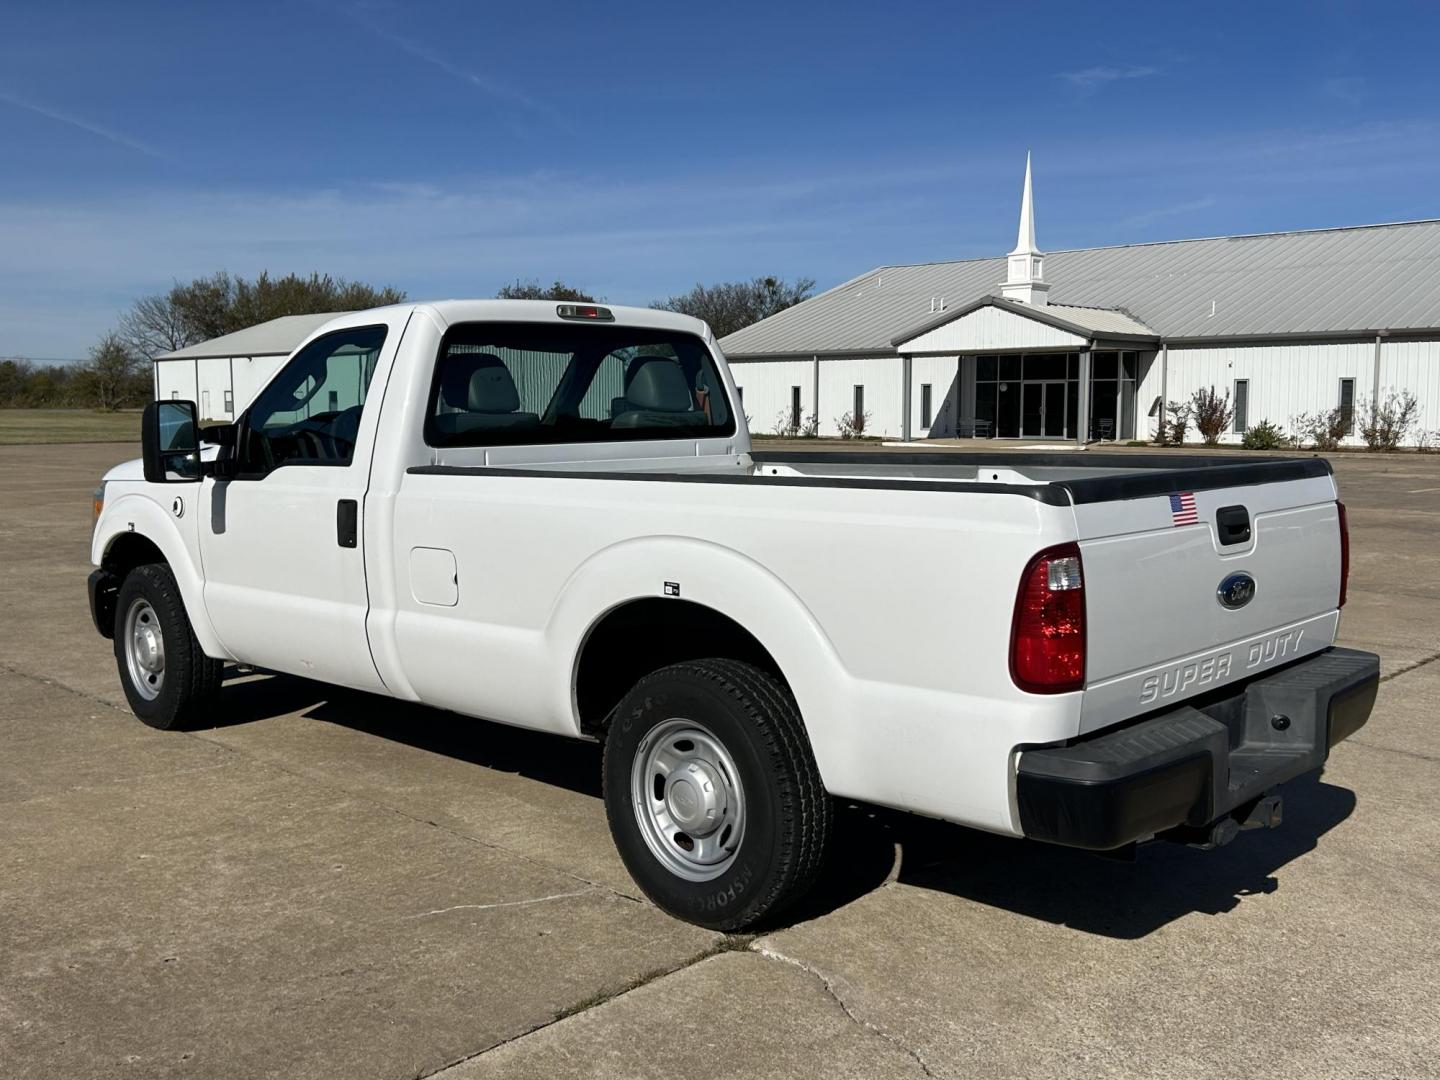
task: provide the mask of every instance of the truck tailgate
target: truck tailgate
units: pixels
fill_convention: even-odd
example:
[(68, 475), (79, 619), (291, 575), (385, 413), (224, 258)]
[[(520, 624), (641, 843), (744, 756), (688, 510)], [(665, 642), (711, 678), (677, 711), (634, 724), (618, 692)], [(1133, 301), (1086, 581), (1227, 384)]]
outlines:
[(1332, 645), (1336, 632), (1341, 571), (1340, 523), (1332, 477), (1325, 475), (1249, 485), (1173, 492), (1115, 501), (1078, 502), (1074, 508), (1084, 568), (1087, 633), (1086, 688), (1082, 705), (1082, 733), (1210, 691)]

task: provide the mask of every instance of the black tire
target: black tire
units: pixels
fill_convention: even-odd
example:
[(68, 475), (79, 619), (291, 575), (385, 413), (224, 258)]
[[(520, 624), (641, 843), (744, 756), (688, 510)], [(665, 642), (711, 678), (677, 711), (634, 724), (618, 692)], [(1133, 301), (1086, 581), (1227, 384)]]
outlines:
[[(641, 889), (664, 911), (715, 931), (737, 932), (772, 919), (806, 892), (819, 872), (827, 846), (832, 813), (794, 697), (774, 677), (751, 665), (725, 659), (706, 659), (667, 666), (641, 679), (619, 705), (606, 735), (603, 766), (604, 799), (613, 839), (628, 870)], [(650, 848), (632, 792), (632, 772), (651, 732), (674, 718), (696, 723), (718, 740), (733, 761), (743, 793), (744, 825), (731, 863), (711, 880), (691, 881), (672, 871)]]
[[(212, 708), (220, 686), (223, 663), (205, 655), (194, 634), (175, 578), (167, 565), (158, 563), (137, 566), (126, 575), (117, 593), (114, 650), (121, 683), (132, 712), (147, 725), (164, 730), (184, 729), (198, 724)], [(148, 618), (152, 613), (163, 645), (163, 672), (156, 687), (148, 690), (138, 687), (127, 654), (127, 621), (133, 606), (148, 603), (150, 613), (137, 609)]]

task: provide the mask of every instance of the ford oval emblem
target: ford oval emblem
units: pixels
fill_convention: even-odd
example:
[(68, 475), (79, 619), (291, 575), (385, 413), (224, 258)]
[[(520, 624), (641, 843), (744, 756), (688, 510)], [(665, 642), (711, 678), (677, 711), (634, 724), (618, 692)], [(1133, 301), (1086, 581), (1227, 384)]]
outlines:
[(1217, 589), (1217, 600), (1226, 609), (1237, 609), (1245, 606), (1254, 598), (1256, 590), (1256, 582), (1247, 572), (1237, 572), (1224, 577)]

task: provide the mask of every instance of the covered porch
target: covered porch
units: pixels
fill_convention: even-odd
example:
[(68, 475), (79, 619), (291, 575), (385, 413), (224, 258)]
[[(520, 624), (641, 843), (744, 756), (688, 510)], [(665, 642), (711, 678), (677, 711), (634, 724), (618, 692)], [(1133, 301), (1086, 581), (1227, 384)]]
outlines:
[(1134, 439), (1137, 431), (1137, 388), (1155, 354), (1159, 338), (1139, 321), (1120, 310), (1025, 303), (989, 296), (964, 307), (942, 313), (892, 342), (906, 366), (905, 387), (912, 386), (910, 372), (917, 358), (954, 357), (954, 380), (924, 434), (929, 438), (991, 438), (1065, 441), (1079, 443)]

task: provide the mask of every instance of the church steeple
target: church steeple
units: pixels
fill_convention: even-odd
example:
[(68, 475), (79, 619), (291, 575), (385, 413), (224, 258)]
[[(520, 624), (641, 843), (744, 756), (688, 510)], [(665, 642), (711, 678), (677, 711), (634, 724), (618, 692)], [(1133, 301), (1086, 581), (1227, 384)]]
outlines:
[(1036, 245), (1030, 153), (1027, 157), (1016, 248), (1007, 257), (1007, 280), (1001, 286), (1001, 294), (1005, 298), (1041, 306), (1047, 305), (1049, 285), (1043, 280), (1043, 254)]

